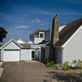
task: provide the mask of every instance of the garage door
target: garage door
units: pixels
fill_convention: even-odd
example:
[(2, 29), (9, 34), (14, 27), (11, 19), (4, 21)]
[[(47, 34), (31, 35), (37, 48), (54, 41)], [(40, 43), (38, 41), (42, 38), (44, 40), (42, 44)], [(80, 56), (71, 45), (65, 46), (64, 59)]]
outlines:
[(20, 59), (20, 51), (18, 50), (5, 50), (4, 53), (3, 57), (3, 61), (19, 61)]

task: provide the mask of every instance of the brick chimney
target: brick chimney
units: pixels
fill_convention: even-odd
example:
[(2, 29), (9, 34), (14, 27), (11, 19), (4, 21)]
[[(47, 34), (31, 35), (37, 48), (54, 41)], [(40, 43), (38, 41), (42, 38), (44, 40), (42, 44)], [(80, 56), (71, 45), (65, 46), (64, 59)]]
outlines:
[(54, 52), (54, 47), (53, 47), (55, 43), (59, 40), (59, 18), (58, 20), (57, 15), (56, 13), (55, 18), (53, 18), (52, 29), (51, 39), (50, 44), (49, 55), (49, 59), (50, 61), (54, 61), (55, 56), (53, 55), (55, 55)]

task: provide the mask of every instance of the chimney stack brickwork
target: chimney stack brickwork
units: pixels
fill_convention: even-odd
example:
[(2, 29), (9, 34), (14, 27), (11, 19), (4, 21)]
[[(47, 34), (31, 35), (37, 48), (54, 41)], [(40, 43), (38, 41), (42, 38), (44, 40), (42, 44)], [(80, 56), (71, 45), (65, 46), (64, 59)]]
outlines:
[(53, 47), (55, 43), (59, 40), (59, 20), (56, 15), (54, 19), (53, 17), (52, 30), (51, 39), (50, 44), (49, 55), (49, 59), (50, 61), (54, 61), (55, 57), (55, 52), (54, 54), (55, 50), (54, 52), (54, 47)]

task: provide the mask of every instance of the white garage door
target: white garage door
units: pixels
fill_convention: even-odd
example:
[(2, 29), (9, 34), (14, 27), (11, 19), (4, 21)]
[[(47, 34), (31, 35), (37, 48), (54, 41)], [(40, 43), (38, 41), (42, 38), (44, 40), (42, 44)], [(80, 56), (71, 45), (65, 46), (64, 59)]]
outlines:
[(5, 50), (4, 53), (3, 57), (3, 61), (19, 61), (20, 59), (20, 51), (18, 50)]

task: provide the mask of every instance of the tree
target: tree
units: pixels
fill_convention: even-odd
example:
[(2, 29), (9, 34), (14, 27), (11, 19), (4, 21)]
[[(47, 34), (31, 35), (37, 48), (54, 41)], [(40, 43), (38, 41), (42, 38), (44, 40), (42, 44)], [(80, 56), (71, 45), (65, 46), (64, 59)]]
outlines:
[(0, 27), (0, 42), (3, 42), (3, 38), (6, 38), (6, 34), (9, 33), (2, 27)]

